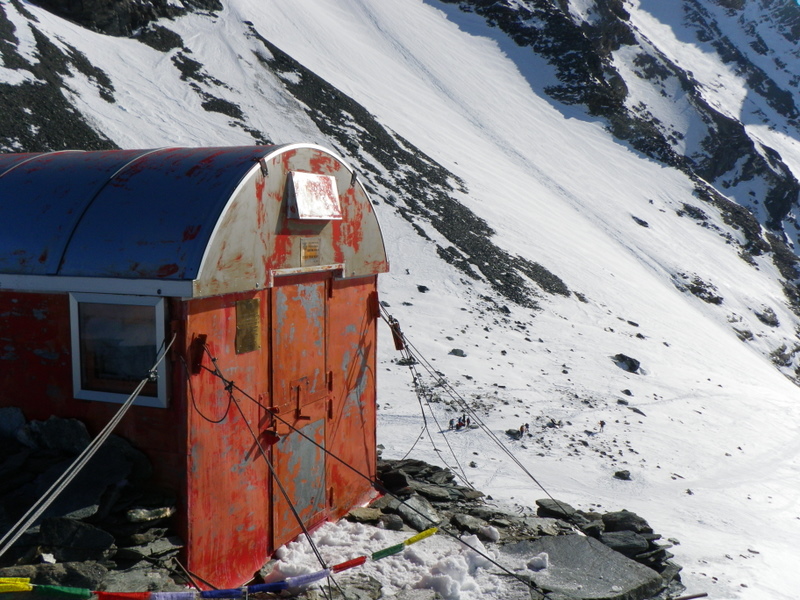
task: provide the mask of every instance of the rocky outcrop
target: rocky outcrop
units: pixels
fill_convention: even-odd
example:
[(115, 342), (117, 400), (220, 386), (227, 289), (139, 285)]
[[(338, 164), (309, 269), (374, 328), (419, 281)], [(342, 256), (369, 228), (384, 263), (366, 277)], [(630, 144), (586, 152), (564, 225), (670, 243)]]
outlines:
[[(359, 174), (368, 185), (372, 193), (395, 208), (400, 215), (411, 223), (420, 236), (430, 240), (425, 228), (433, 228), (444, 240), (436, 245), (438, 256), (472, 279), (482, 279), (505, 299), (523, 307), (538, 308), (537, 298), (539, 291), (569, 297), (572, 292), (563, 280), (545, 266), (500, 248), (491, 240), (496, 233), (487, 223), (456, 199), (456, 194), (467, 192), (462, 180), (419, 150), (414, 145), (383, 126), (363, 107), (282, 51), (252, 28), (250, 35), (264, 47), (255, 53), (261, 64), (281, 80), (289, 93), (297, 99), (323, 134), (352, 156)], [(416, 185), (417, 181), (425, 181), (425, 186)]]
[(34, 3), (51, 12), (92, 30), (115, 36), (128, 36), (152, 22), (162, 17), (175, 17), (192, 10), (220, 11), (222, 7), (220, 0), (184, 0), (180, 3), (167, 0), (82, 0), (78, 2), (71, 0), (33, 0)]
[(13, 8), (5, 3), (0, 3), (0, 60), (5, 68), (19, 72), (20, 82), (16, 85), (0, 82), (0, 96), (3, 108), (0, 112), (0, 152), (36, 152), (74, 148), (93, 150), (115, 148), (114, 143), (101, 133), (94, 130), (72, 105), (63, 92), (65, 79), (72, 77), (74, 72), (80, 73), (92, 82), (106, 102), (114, 102), (114, 88), (106, 73), (92, 65), (81, 52), (67, 44), (55, 44), (37, 28), (35, 20), (30, 14), (30, 32), (33, 36), (37, 60), (30, 59), (24, 49), (20, 49), (20, 37), (28, 34), (24, 31), (18, 32), (15, 24), (5, 13)]
[[(47, 509), (0, 559), (0, 577), (29, 577), (34, 584), (66, 586), (111, 591), (168, 591), (184, 589), (174, 560), (182, 546), (182, 541), (173, 535), (170, 524), (176, 509), (175, 499), (170, 493), (154, 487), (150, 479), (151, 467), (147, 458), (123, 439), (112, 435), (74, 479)], [(26, 421), (18, 408), (1, 408), (0, 413), (0, 510), (0, 530), (8, 532), (46, 492), (91, 441), (84, 424), (76, 420), (52, 417), (45, 421)]]
[[(346, 518), (390, 530), (422, 531), (436, 525), (454, 536), (474, 535), (493, 547), (501, 561), (513, 566), (524, 559), (523, 576), (518, 581), (534, 599), (556, 599), (570, 590), (571, 600), (602, 597), (611, 600), (646, 600), (665, 590), (681, 591), (679, 570), (666, 546), (643, 518), (626, 510), (602, 514), (583, 512), (553, 498), (537, 500), (537, 509), (503, 506), (469, 485), (459, 484), (453, 472), (415, 459), (378, 462), (379, 488), (386, 493), (369, 507), (354, 509)], [(56, 585), (108, 591), (177, 591), (187, 589), (175, 559), (182, 542), (172, 534), (170, 523), (176, 511), (175, 498), (151, 486), (149, 461), (124, 440), (111, 436), (72, 484), (0, 559), (0, 577), (27, 577), (37, 585)], [(0, 529), (7, 532), (91, 441), (85, 427), (77, 420), (52, 417), (46, 421), (26, 422), (18, 408), (2, 408), (0, 417)], [(344, 585), (347, 598), (381, 589), (379, 582), (356, 578)], [(419, 598), (435, 598), (421, 589)]]
[(443, 528), (453, 535), (476, 535), (497, 553), (499, 562), (506, 562), (528, 584), (531, 598), (544, 599), (552, 598), (624, 600), (645, 600), (666, 592), (676, 594), (683, 590), (679, 574), (681, 568), (671, 561), (670, 542), (664, 543), (643, 517), (626, 510), (604, 513), (584, 512), (554, 498), (539, 499), (535, 512), (523, 507), (507, 507), (496, 503), (479, 491), (458, 483), (453, 472), (418, 460), (408, 459), (396, 461), (379, 461), (379, 478), (387, 493), (366, 509), (356, 509), (348, 515), (348, 519), (383, 527), (388, 516), (399, 517), (400, 526), (410, 530), (421, 531), (433, 526)]

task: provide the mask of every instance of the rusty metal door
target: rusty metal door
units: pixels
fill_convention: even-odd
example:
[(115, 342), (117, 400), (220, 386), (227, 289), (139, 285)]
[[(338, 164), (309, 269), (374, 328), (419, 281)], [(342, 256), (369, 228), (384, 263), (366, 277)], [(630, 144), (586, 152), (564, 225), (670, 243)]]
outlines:
[(273, 291), (273, 386), (274, 394), (273, 405), (280, 409), (282, 415), (304, 418), (302, 407), (325, 397), (327, 393), (326, 356), (328, 279), (316, 279), (276, 285)]
[[(327, 352), (329, 277), (322, 274), (278, 278), (272, 292), (272, 349), (273, 407), (278, 410), (279, 419), (277, 429), (281, 439), (273, 448), (274, 478), (271, 491), (272, 498), (273, 548), (285, 544), (302, 531), (292, 507), (308, 528), (325, 518), (327, 508), (324, 446), (328, 398)], [(281, 487), (289, 497), (288, 502)]]

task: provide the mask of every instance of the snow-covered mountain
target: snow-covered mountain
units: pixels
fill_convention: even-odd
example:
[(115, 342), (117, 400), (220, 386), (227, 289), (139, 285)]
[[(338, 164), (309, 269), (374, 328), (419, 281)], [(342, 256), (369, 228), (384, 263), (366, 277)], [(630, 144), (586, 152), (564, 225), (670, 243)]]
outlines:
[[(502, 0), (293, 0), (0, 1), (0, 150), (7, 152), (84, 148), (234, 145), (305, 141), (333, 148), (355, 167), (373, 195), (393, 268), (381, 281), (383, 302), (420, 353), (436, 367), (431, 378), (423, 373), (428, 415), (443, 424), (468, 402), (552, 495), (584, 509), (633, 509), (679, 543), (673, 550), (689, 592), (707, 592), (714, 598), (792, 598), (799, 587), (796, 542), (800, 537), (800, 297), (796, 254), (800, 151), (800, 8), (794, 0)], [(450, 466), (495, 498), (530, 506), (544, 492), (509, 462), (501, 449), (475, 431), (447, 432), (447, 443), (424, 436), (423, 422), (410, 377), (385, 331), (381, 341), (379, 437), (386, 457), (415, 456)], [(534, 435), (523, 442), (504, 439), (502, 432), (528, 422)], [(612, 476), (620, 468), (631, 471), (630, 482)], [(623, 356), (637, 359), (638, 369), (627, 368)]]

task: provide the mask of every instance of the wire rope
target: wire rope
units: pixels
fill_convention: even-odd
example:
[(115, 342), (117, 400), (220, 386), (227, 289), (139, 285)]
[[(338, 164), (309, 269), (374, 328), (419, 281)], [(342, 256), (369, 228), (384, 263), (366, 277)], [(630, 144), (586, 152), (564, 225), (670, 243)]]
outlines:
[[(228, 411), (231, 405), (235, 406), (239, 413), (263, 459), (267, 465), (273, 480), (277, 485), (284, 499), (288, 505), (304, 536), (307, 540), (315, 556), (323, 569), (327, 570), (328, 566), (320, 553), (299, 513), (293, 503), (287, 490), (281, 482), (273, 465), (256, 434), (233, 393), (234, 389), (241, 391), (232, 380), (225, 378), (220, 369), (216, 358), (204, 343), (204, 349), (214, 366), (213, 370), (203, 366), (203, 368), (217, 377), (225, 383), (224, 387), (229, 395)], [(344, 596), (344, 592), (340, 589), (333, 576), (328, 577)]]
[(343, 459), (339, 457), (297, 428), (278, 414), (262, 404), (245, 391), (240, 388), (231, 380), (226, 379), (221, 371), (217, 368), (216, 376), (220, 378), (224, 386), (240, 393), (245, 397), (269, 413), (276, 419), (324, 452), (328, 456), (337, 461), (357, 475), (367, 481), (380, 492), (390, 496), (408, 509), (427, 521), (432, 525), (439, 527), (439, 531), (475, 552), (510, 576), (525, 584), (529, 588), (533, 587), (531, 582), (521, 577), (516, 573), (498, 562), (480, 549), (460, 538), (447, 528), (441, 526), (427, 515), (394, 494), (375, 479), (363, 473)]
[[(422, 437), (422, 432), (427, 433), (428, 437), (435, 452), (440, 453), (429, 430), (423, 402), (423, 398), (439, 431), (443, 433), (443, 428), (439, 422), (431, 405), (433, 394), (429, 387), (425, 386), (420, 375), (414, 366), (418, 361), (409, 351), (404, 341), (404, 337), (397, 321), (386, 312), (385, 308), (381, 306), (381, 310), (389, 316), (383, 316), (391, 328), (394, 336), (403, 342), (399, 349), (403, 355), (403, 363), (408, 366), (412, 376), (415, 394), (420, 405), (420, 410), (423, 421), (422, 431), (412, 447), (403, 458), (407, 457)], [(443, 435), (441, 436), (459, 470), (453, 472), (468, 488), (475, 489), (468, 478), (464, 469), (447, 437)], [(446, 466), (450, 466), (440, 457)]]
[(429, 375), (437, 379), (448, 394), (465, 412), (470, 414), (474, 421), (505, 454), (556, 504), (561, 505), (528, 469), (483, 421), (467, 402), (427, 360), (423, 357), (421, 353), (397, 326), (397, 320), (388, 313), (381, 304), (381, 311), (382, 317), (392, 329), (394, 335), (399, 335), (407, 352), (407, 356), (411, 358), (408, 362), (415, 361), (426, 369)]

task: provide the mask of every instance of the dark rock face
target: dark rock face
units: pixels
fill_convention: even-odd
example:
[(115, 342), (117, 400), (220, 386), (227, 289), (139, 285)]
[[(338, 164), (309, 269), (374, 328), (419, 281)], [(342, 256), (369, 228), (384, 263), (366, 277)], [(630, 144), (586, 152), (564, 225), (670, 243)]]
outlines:
[[(34, 3), (57, 15), (93, 30), (115, 36), (127, 36), (151, 22), (162, 17), (174, 17), (187, 12), (181, 5), (164, 0), (34, 0)], [(190, 10), (205, 10), (214, 11), (223, 10), (219, 0), (184, 0), (183, 4)]]
[(19, 151), (36, 152), (77, 148), (89, 150), (115, 148), (114, 144), (102, 134), (93, 130), (62, 93), (65, 77), (69, 76), (71, 68), (82, 73), (94, 83), (101, 97), (108, 102), (113, 102), (114, 89), (108, 76), (101, 70), (96, 68), (76, 49), (68, 46), (66, 54), (37, 29), (34, 22), (30, 23), (39, 59), (36, 63), (29, 62), (18, 50), (19, 41), (14, 24), (6, 17), (6, 3), (0, 3), (0, 54), (5, 67), (30, 73), (34, 79), (27, 79), (18, 85), (0, 84), (0, 104), (3, 108), (0, 112), (0, 152)]

